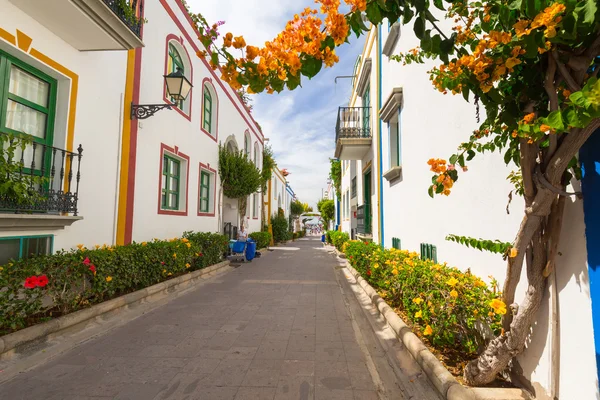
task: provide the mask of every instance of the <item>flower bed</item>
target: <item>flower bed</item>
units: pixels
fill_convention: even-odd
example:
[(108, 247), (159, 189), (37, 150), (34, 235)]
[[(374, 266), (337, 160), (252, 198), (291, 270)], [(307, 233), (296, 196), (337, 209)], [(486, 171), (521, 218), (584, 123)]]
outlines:
[(430, 344), (454, 374), (458, 374), (467, 361), (476, 357), (490, 338), (501, 333), (501, 315), (506, 313), (506, 306), (500, 299), (500, 294), (496, 289), (497, 284), (494, 280), (490, 287), (475, 275), (428, 260), (421, 260), (417, 253), (394, 249), (384, 250), (377, 244), (358, 241), (348, 241), (344, 246), (344, 251), (349, 262), (391, 307), (395, 309), (420, 337)]
[(186, 232), (182, 238), (136, 243), (124, 246), (97, 246), (93, 249), (87, 249), (80, 244), (77, 250), (60, 251), (53, 255), (36, 257), (7, 264), (0, 268), (0, 335), (9, 333), (46, 320), (75, 311), (111, 298), (141, 289), (182, 274), (201, 269), (219, 262), (227, 250), (228, 242), (224, 236), (218, 234)]
[(343, 247), (345, 243), (349, 241), (349, 237), (347, 233), (338, 231), (327, 231), (326, 234), (326, 242), (334, 245), (338, 250), (343, 252)]

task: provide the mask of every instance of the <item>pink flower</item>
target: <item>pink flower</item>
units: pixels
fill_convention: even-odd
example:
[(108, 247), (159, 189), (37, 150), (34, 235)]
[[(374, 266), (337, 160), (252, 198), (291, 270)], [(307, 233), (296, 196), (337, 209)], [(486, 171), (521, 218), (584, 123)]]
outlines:
[(96, 272), (96, 267), (93, 265), (92, 264), (89, 268), (89, 270), (93, 272), (95, 276)]
[(83, 264), (87, 266), (88, 264), (89, 266), (91, 262), (89, 258), (87, 257), (86, 257), (83, 262)]
[(455, 165), (453, 164), (449, 164), (447, 167), (448, 170), (450, 171), (455, 170)]

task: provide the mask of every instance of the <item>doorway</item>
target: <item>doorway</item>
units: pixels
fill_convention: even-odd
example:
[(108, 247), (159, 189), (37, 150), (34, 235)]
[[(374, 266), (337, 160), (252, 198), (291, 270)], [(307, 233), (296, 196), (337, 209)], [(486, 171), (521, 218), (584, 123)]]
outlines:
[(371, 169), (364, 174), (364, 193), (365, 215), (365, 234), (372, 234), (372, 209), (371, 205), (372, 197), (372, 188)]

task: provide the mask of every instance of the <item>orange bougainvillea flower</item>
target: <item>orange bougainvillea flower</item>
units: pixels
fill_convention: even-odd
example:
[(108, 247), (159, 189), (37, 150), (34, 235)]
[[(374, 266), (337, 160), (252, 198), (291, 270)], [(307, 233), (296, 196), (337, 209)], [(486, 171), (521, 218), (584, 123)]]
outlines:
[(239, 36), (234, 38), (233, 47), (237, 49), (240, 49), (246, 47), (246, 43), (243, 37), (241, 36)]
[(424, 335), (428, 336), (433, 334), (433, 330), (430, 325), (427, 325), (424, 331), (423, 332)]
[(525, 124), (529, 124), (533, 121), (535, 117), (535, 113), (530, 113), (526, 115), (525, 115), (522, 121)]

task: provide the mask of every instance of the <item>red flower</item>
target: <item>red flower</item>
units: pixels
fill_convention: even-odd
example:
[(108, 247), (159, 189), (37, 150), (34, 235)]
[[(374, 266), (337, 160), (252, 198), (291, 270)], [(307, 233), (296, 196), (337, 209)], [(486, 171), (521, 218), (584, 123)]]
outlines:
[(203, 253), (199, 253), (199, 256), (202, 257), (203, 255)]
[(37, 278), (37, 286), (41, 287), (45, 287), (48, 284), (49, 280), (46, 275), (42, 275)]
[(36, 276), (33, 276), (26, 278), (24, 285), (25, 288), (32, 289), (38, 286), (38, 277)]
[(161, 262), (161, 265), (165, 265), (165, 262)]
[(371, 271), (369, 268), (367, 271), (367, 275), (370, 276), (371, 276)]
[(89, 266), (91, 262), (89, 258), (87, 257), (86, 257), (83, 262), (83, 264), (87, 266), (88, 264)]
[(96, 271), (96, 267), (93, 265), (92, 264), (89, 268), (89, 270), (93, 272), (95, 275)]

